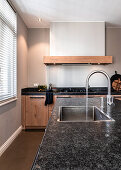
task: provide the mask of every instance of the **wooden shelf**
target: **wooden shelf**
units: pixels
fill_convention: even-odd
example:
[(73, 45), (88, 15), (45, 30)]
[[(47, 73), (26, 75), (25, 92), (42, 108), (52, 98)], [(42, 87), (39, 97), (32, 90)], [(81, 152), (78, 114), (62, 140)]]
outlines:
[(44, 56), (43, 59), (44, 64), (49, 64), (47, 65), (52, 64), (84, 64), (88, 63), (93, 64), (111, 64), (112, 62), (112, 56)]

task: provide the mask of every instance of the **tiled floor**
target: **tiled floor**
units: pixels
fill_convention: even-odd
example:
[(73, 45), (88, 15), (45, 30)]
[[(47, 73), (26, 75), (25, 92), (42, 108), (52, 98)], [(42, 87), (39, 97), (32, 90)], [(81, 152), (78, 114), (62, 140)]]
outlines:
[(40, 130), (35, 131), (35, 130), (33, 131), (22, 131), (19, 135), (14, 141), (11, 145), (4, 153), (0, 158), (0, 170), (30, 170), (31, 167), (38, 149), (39, 145), (41, 142), (42, 138), (44, 134), (44, 131)]

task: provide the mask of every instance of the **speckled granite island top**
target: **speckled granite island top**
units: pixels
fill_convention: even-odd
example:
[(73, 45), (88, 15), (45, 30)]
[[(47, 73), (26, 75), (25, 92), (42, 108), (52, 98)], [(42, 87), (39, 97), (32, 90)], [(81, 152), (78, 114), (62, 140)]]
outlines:
[[(115, 104), (111, 106), (107, 106), (105, 98), (104, 100), (104, 111), (112, 117), (116, 121), (112, 122), (57, 122), (57, 115), (59, 110), (59, 106), (71, 106), (69, 105), (76, 106), (85, 105), (85, 99), (81, 98), (82, 99), (72, 98), (66, 99), (57, 99), (52, 115), (50, 119), (42, 142), (39, 147), (37, 154), (32, 167), (32, 170), (117, 170), (121, 169), (121, 101), (115, 100), (114, 101)], [(89, 98), (89, 106), (96, 106), (100, 108), (101, 104), (100, 103), (100, 98)]]

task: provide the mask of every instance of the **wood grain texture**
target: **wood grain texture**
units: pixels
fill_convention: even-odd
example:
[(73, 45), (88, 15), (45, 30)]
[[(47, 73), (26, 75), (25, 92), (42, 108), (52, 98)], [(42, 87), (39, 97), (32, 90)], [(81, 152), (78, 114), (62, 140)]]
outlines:
[(26, 96), (26, 126), (32, 126), (30, 127), (36, 126), (45, 127), (47, 125), (48, 119), (48, 108), (49, 107), (45, 106), (45, 96)]
[[(55, 104), (57, 98), (84, 98), (87, 96), (85, 95), (54, 95), (53, 102), (54, 103), (46, 106), (45, 105), (45, 96), (37, 95), (31, 95), (27, 96), (23, 95), (22, 97), (21, 95), (22, 109), (21, 107), (22, 115), (22, 123), (23, 129), (36, 129), (45, 128), (50, 117)], [(87, 97), (106, 97), (106, 95), (90, 95)], [(121, 100), (121, 95), (113, 95), (116, 99)]]
[(71, 63), (80, 64), (78, 63), (83, 64), (81, 63), (85, 64), (83, 63), (99, 64), (99, 63), (102, 64), (111, 64), (112, 62), (112, 56), (44, 56), (43, 59), (44, 64), (66, 64), (70, 63), (73, 64)]

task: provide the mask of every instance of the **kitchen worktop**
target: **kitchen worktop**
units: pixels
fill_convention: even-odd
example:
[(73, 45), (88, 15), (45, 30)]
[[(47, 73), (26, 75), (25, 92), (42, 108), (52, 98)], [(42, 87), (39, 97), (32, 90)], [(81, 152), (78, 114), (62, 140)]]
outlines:
[[(56, 88), (56, 91), (53, 91), (53, 94), (56, 95), (86, 95), (86, 91), (85, 87), (77, 88), (73, 88), (67, 87), (69, 88)], [(45, 95), (46, 93), (46, 91), (39, 91), (38, 88), (29, 88), (31, 87), (22, 89), (21, 94), (24, 95)], [(93, 88), (89, 88), (89, 93), (87, 94), (92, 95), (107, 95), (107, 87), (91, 87)], [(117, 92), (116, 91), (112, 91), (111, 94), (114, 95), (121, 95), (121, 91)]]
[[(32, 167), (32, 170), (38, 170), (42, 169), (57, 170), (86, 170), (117, 170), (121, 169), (121, 101), (114, 99), (114, 104), (111, 106), (107, 106), (105, 98), (103, 104), (103, 111), (110, 115), (116, 121), (112, 122), (57, 122), (57, 115), (59, 110), (59, 106), (69, 106), (71, 105), (76, 106), (85, 105), (85, 98), (69, 98), (67, 99), (57, 99), (54, 109), (51, 116), (43, 138), (42, 142), (39, 147), (37, 154)], [(89, 106), (97, 106), (99, 109), (101, 105), (101, 98), (89, 98)]]

